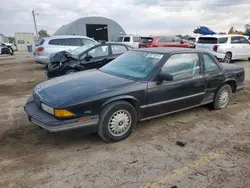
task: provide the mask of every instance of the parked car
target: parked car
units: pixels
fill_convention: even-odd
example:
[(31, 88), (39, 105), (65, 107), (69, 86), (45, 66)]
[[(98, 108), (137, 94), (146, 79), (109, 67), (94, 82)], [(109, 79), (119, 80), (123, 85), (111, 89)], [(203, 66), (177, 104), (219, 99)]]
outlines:
[(50, 78), (60, 76), (67, 74), (71, 74), (75, 72), (92, 69), (99, 68), (108, 63), (112, 60), (116, 58), (120, 55), (135, 47), (128, 45), (120, 43), (103, 43), (101, 44), (88, 44), (78, 48), (71, 52), (62, 51), (51, 55), (50, 59), (50, 63), (45, 66), (45, 72), (49, 79)]
[(180, 38), (175, 36), (157, 36), (155, 37), (142, 37), (139, 46), (139, 48), (154, 47), (178, 47), (187, 48), (191, 48), (194, 46), (190, 43), (186, 42)]
[(116, 38), (116, 42), (118, 42), (130, 45), (135, 47), (136, 48), (140, 47), (139, 46), (139, 42), (140, 44), (141, 37), (136, 35), (118, 35), (117, 40)]
[(230, 63), (232, 59), (233, 60), (238, 59), (250, 58), (250, 42), (242, 35), (213, 35), (209, 36), (205, 36), (199, 37), (198, 41), (196, 45), (196, 49), (205, 50), (211, 53), (217, 58), (221, 61), (225, 63)]
[(24, 108), (30, 121), (51, 132), (55, 132), (72, 129), (83, 128), (97, 132), (103, 140), (111, 142), (122, 140), (128, 137), (132, 132), (138, 121), (143, 121), (210, 103), (216, 109), (223, 109), (228, 105), (232, 94), (243, 88), (245, 72), (241, 66), (226, 64), (221, 64), (209, 53), (193, 49), (173, 48), (146, 48), (144, 49), (130, 50), (101, 68), (77, 73), (60, 77), (41, 83), (35, 87), (33, 94), (28, 100)]
[(34, 56), (36, 62), (41, 64), (45, 64), (49, 63), (49, 58), (52, 53), (55, 53), (60, 51), (64, 51), (64, 50), (69, 52), (81, 46), (88, 44), (93, 44), (97, 43), (96, 41), (90, 38), (82, 36), (74, 36), (68, 35), (70, 36), (64, 35), (60, 35), (62, 36), (58, 36), (46, 37), (41, 39), (37, 41), (35, 49)]
[(12, 47), (12, 44), (8, 43), (6, 43), (0, 42), (0, 54), (5, 54), (14, 55), (14, 51)]

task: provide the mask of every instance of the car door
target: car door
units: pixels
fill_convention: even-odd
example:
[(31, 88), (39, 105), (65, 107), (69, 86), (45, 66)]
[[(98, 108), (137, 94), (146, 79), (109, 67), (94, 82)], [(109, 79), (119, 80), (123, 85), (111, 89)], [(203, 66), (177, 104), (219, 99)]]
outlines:
[(176, 47), (176, 42), (175, 44), (174, 40), (172, 36), (168, 36), (164, 37), (164, 45), (162, 46), (167, 47)]
[(173, 39), (174, 43), (174, 47), (187, 47), (187, 44), (183, 42), (181, 38), (174, 36)]
[(84, 56), (85, 61), (83, 65), (85, 67), (85, 71), (87, 69), (92, 69), (99, 68), (106, 64), (109, 60), (108, 59), (111, 54), (110, 53), (110, 48), (108, 44), (104, 45), (97, 46), (88, 51), (85, 57)]
[(214, 57), (207, 53), (203, 53), (202, 56), (202, 64), (204, 72), (204, 76), (206, 80), (206, 90), (203, 102), (204, 103), (212, 102), (214, 98), (214, 95), (216, 91), (219, 86), (225, 79), (225, 77), (223, 71), (219, 65), (219, 63)]
[(109, 59), (109, 61), (110, 61), (116, 58), (122, 54), (128, 51), (128, 47), (127, 49), (124, 45), (115, 44), (112, 44), (111, 47), (111, 55)]
[(233, 59), (242, 58), (243, 52), (242, 54), (243, 47), (240, 41), (240, 40), (239, 36), (232, 36), (231, 39), (231, 50)]
[(198, 105), (202, 102), (205, 92), (205, 84), (206, 84), (204, 76), (201, 73), (200, 62), (198, 53), (178, 53), (170, 56), (168, 60), (164, 64), (159, 72), (163, 71), (173, 76), (173, 81), (164, 81), (160, 84), (153, 80), (148, 82), (148, 86), (146, 94), (147, 100), (147, 105), (142, 107), (142, 112), (143, 116), (148, 118), (154, 116), (165, 114), (192, 107)]
[(250, 56), (250, 44), (248, 40), (244, 37), (241, 37), (240, 35), (239, 39), (241, 43), (242, 47), (242, 58), (249, 58)]

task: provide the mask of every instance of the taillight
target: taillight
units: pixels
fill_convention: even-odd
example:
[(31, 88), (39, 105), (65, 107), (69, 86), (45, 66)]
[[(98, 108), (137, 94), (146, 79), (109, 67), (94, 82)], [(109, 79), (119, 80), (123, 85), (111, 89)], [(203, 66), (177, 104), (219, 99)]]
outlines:
[(44, 47), (41, 47), (37, 48), (37, 51), (40, 52), (44, 50)]
[(214, 45), (213, 50), (216, 52), (218, 48), (219, 45)]

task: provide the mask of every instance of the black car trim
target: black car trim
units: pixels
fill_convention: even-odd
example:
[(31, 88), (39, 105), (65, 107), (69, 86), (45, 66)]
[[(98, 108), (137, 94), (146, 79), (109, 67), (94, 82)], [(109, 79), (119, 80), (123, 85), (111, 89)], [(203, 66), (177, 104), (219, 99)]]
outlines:
[(174, 99), (160, 102), (148, 104), (149, 105), (144, 105), (139, 108), (144, 108), (151, 107), (159, 105), (168, 103), (177, 101), (185, 99), (194, 97), (198, 96), (203, 95), (206, 93), (204, 92), (200, 92), (202, 93), (198, 93), (193, 95), (189, 95), (187, 96)]
[(99, 121), (99, 118), (98, 118), (84, 122), (78, 122), (61, 125), (55, 126), (50, 126), (43, 123), (33, 118), (31, 118), (31, 121), (35, 124), (50, 132), (57, 132), (69, 130), (75, 129), (83, 127), (97, 125)]
[(213, 100), (209, 100), (211, 101), (207, 101), (207, 102), (192, 106), (185, 108), (184, 108), (177, 110), (161, 114), (153, 116), (152, 116), (145, 118), (141, 119), (141, 121), (144, 121), (160, 117), (171, 114), (186, 110), (193, 108), (198, 107), (202, 105), (208, 104), (213, 102)]
[(236, 88), (237, 91), (244, 89), (244, 85), (245, 87), (244, 82), (243, 84), (237, 85)]

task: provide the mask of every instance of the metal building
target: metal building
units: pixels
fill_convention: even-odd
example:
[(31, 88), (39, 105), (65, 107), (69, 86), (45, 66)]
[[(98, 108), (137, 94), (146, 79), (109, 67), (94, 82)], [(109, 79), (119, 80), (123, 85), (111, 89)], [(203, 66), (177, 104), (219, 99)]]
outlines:
[(16, 46), (18, 51), (28, 51), (27, 47), (28, 45), (32, 45), (34, 50), (35, 44), (35, 38), (34, 33), (30, 33), (20, 32), (19, 33), (15, 33), (15, 38)]
[(116, 39), (117, 35), (124, 34), (125, 34), (125, 32), (123, 28), (116, 22), (108, 18), (102, 17), (84, 17), (65, 25), (64, 25), (55, 32), (55, 35), (76, 35), (87, 36), (96, 40), (114, 41)]

